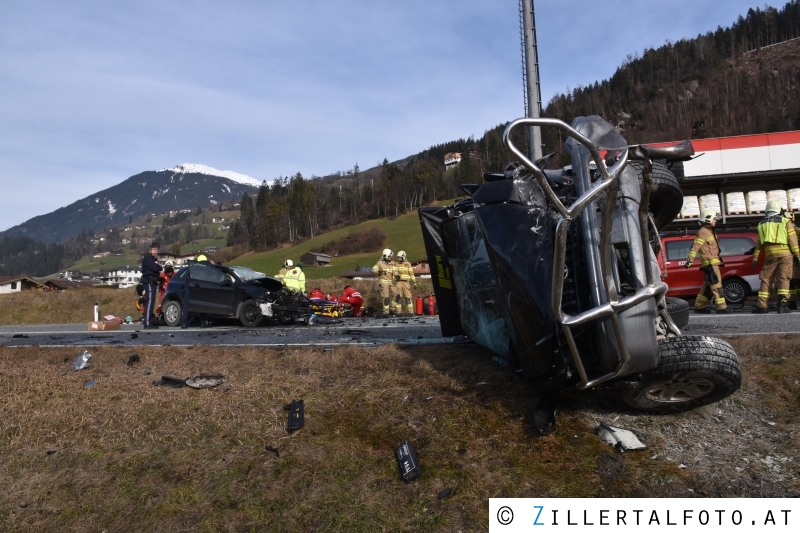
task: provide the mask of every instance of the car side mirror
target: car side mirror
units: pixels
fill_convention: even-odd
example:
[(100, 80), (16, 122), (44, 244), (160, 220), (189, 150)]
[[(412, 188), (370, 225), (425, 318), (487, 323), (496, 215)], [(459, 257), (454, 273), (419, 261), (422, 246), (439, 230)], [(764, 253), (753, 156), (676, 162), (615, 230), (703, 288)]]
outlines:
[(754, 255), (755, 247), (754, 247), (750, 249), (743, 255)]
[(220, 285), (223, 286), (229, 286), (233, 285), (233, 283), (231, 279), (229, 278), (227, 278), (221, 282)]

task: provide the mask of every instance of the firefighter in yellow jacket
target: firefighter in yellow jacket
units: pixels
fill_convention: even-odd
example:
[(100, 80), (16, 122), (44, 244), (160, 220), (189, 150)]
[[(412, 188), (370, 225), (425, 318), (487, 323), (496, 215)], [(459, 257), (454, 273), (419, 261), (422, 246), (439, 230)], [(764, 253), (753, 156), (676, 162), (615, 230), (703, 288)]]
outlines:
[(765, 253), (765, 259), (760, 276), (761, 284), (758, 294), (758, 303), (752, 313), (767, 313), (770, 290), (773, 283), (776, 287), (778, 298), (778, 313), (789, 313), (788, 300), (793, 267), (792, 260), (793, 256), (795, 261), (800, 261), (800, 249), (794, 226), (791, 219), (782, 216), (780, 203), (776, 200), (772, 200), (767, 203), (765, 217), (758, 225), (759, 242), (756, 247), (752, 263), (755, 269), (762, 249)]
[(397, 310), (402, 311), (404, 299), (407, 312), (410, 316), (414, 314), (414, 305), (412, 301), (411, 284), (416, 288), (416, 282), (413, 267), (406, 259), (406, 253), (400, 250), (397, 255), (397, 260), (394, 267), (394, 277), (395, 281), (394, 285), (396, 296)]
[(393, 252), (389, 249), (384, 249), (380, 260), (373, 266), (372, 270), (376, 275), (379, 283), (380, 293), (383, 300), (383, 315), (394, 315), (396, 312), (396, 304), (393, 298), (396, 294), (394, 286), (394, 274), (395, 264), (392, 260), (393, 256)]
[(694, 312), (707, 313), (711, 310), (706, 307), (709, 299), (713, 297), (713, 304), (717, 313), (730, 313), (724, 297), (720, 292), (722, 286), (721, 279), (720, 267), (724, 265), (720, 257), (720, 251), (714, 227), (717, 221), (717, 216), (715, 211), (711, 209), (704, 209), (699, 222), (701, 226), (697, 233), (684, 268), (691, 268), (695, 257), (699, 252), (701, 263), (701, 269), (704, 273), (704, 282), (695, 300)]

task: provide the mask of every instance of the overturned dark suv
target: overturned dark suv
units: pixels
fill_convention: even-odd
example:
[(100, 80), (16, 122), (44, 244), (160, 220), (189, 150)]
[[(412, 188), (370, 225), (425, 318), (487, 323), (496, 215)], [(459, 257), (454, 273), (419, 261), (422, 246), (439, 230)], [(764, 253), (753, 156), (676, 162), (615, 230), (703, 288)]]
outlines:
[[(694, 154), (689, 141), (672, 147), (629, 146), (607, 121), (594, 116), (576, 118), (571, 125), (552, 119), (518, 119), (507, 126), (503, 142), (522, 164), (510, 165), (504, 174), (485, 174), (485, 183), (462, 186), (470, 197), (447, 207), (425, 207), (419, 211), (444, 336), (465, 335), (496, 353), (494, 358), (535, 383), (542, 397), (534, 419), (538, 431), (545, 434), (554, 430), (557, 402), (562, 390), (601, 387), (635, 408), (653, 412), (676, 412), (715, 402), (737, 391), (742, 379), (735, 351), (724, 341), (702, 336), (683, 336), (670, 315), (657, 260), (660, 243), (657, 229), (677, 216), (681, 201), (665, 201), (681, 191), (673, 175), (653, 177), (653, 160), (682, 161)], [(565, 145), (571, 156), (572, 166), (557, 170), (542, 170), (549, 158), (532, 162), (510, 142), (512, 129), (533, 125), (558, 128), (568, 137)]]

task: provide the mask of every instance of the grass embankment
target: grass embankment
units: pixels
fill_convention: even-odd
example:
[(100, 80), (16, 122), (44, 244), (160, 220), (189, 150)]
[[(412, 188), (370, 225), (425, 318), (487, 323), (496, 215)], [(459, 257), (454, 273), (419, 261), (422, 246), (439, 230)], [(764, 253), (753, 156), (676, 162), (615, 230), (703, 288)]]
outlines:
[(307, 252), (319, 251), (326, 243), (338, 240), (353, 232), (375, 227), (382, 229), (388, 236), (382, 246), (376, 244), (375, 252), (355, 254), (331, 258), (331, 265), (327, 267), (310, 267), (303, 269), (307, 279), (320, 279), (338, 276), (346, 270), (354, 269), (358, 265), (365, 267), (374, 265), (380, 257), (382, 248), (389, 248), (395, 252), (402, 250), (406, 252), (409, 261), (415, 261), (426, 257), (418, 212), (412, 212), (392, 220), (380, 219), (365, 222), (323, 234), (290, 248), (286, 248), (260, 253), (248, 253), (228, 262), (230, 264), (246, 266), (273, 276), (277, 274), (286, 259), (291, 259), (296, 263), (300, 262), (300, 257)]
[(130, 315), (135, 319), (141, 316), (137, 311), (134, 304), (136, 297), (134, 288), (122, 289), (106, 289), (88, 288), (56, 292), (29, 290), (0, 296), (0, 325), (49, 324), (61, 324), (87, 322), (93, 320), (93, 307), (95, 303), (99, 305), (101, 316), (111, 314), (121, 317)]
[[(799, 429), (798, 336), (767, 340), (750, 337), (732, 341), (740, 355), (745, 376), (742, 390), (723, 402), (678, 416), (637, 416), (608, 409), (592, 398), (567, 401), (559, 414), (559, 430), (549, 437), (534, 438), (530, 431), (535, 389), (491, 364), (485, 351), (475, 346), (362, 349), (343, 347), (333, 350), (196, 347), (192, 348), (95, 347), (90, 369), (74, 373), (68, 368), (79, 349), (0, 348), (0, 389), (5, 390), (0, 437), (0, 529), (8, 531), (351, 531), (486, 531), (489, 497), (797, 496), (800, 489), (796, 438)], [(591, 432), (601, 420), (633, 430), (650, 449), (620, 455)], [(231, 381), (213, 390), (165, 389), (151, 384), (163, 374), (186, 377), (201, 373), (223, 373)], [(406, 438), (414, 442), (425, 474), (411, 484), (401, 482), (394, 456), (394, 447)], [(282, 407), (294, 399), (305, 399), (306, 426), (291, 436), (285, 432), (287, 414)], [(134, 352), (141, 360), (130, 367), (124, 363)], [(453, 494), (439, 501), (436, 496), (448, 486)]]

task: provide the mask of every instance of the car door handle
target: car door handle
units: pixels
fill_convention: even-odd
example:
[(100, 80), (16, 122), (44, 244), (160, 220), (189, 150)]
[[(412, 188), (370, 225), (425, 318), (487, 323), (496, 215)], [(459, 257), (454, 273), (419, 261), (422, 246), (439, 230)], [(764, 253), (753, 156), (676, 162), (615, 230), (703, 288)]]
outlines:
[(200, 285), (198, 284), (192, 284), (191, 283), (190, 288), (200, 288)]

